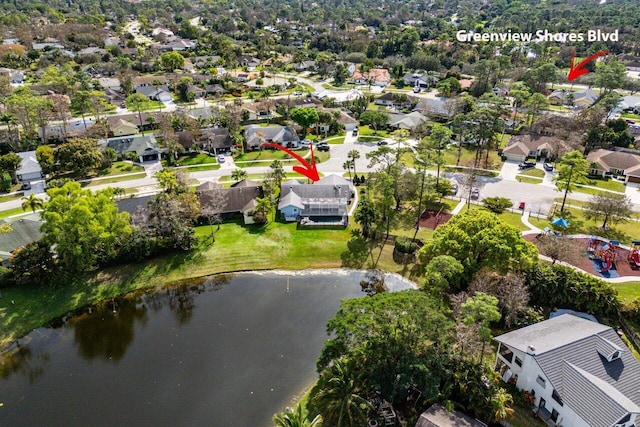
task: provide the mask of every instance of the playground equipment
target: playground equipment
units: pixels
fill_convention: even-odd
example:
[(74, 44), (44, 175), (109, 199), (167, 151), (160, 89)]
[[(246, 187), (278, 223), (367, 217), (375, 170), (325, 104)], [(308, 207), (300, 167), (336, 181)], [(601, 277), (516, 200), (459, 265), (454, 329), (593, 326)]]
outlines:
[(601, 265), (599, 272), (602, 273), (607, 272), (613, 268), (616, 269), (615, 265), (617, 253), (618, 241), (612, 240), (607, 243), (592, 237), (587, 244), (587, 250), (590, 259), (600, 261)]
[(635, 269), (640, 268), (640, 241), (636, 240), (631, 242), (630, 250), (628, 256), (628, 261), (631, 267)]

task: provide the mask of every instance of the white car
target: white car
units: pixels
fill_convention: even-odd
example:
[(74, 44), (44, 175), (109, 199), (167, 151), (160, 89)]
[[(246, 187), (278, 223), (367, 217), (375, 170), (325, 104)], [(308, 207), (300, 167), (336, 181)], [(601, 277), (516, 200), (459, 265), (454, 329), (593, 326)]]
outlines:
[(220, 154), (218, 155), (217, 156), (217, 161), (220, 163), (225, 163), (225, 156), (221, 154)]
[(305, 147), (309, 147), (312, 143), (312, 141), (307, 139), (303, 140), (302, 139), (299, 143), (300, 146)]

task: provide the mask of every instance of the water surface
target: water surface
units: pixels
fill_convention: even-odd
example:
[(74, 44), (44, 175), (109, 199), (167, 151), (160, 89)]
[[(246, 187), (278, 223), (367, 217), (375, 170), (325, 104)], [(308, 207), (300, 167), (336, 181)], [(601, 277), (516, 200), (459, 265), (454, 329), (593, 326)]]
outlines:
[[(213, 277), (186, 285), (138, 293), (108, 301), (49, 327), (39, 328), (21, 340), (19, 350), (3, 358), (0, 373), (0, 426), (269, 426), (272, 415), (292, 403), (291, 399), (316, 379), (315, 364), (326, 338), (325, 323), (337, 312), (341, 299), (363, 295), (359, 283), (365, 276), (364, 272), (344, 269), (296, 273), (287, 272), (249, 273)], [(385, 281), (390, 290), (406, 289), (412, 284), (390, 274)]]

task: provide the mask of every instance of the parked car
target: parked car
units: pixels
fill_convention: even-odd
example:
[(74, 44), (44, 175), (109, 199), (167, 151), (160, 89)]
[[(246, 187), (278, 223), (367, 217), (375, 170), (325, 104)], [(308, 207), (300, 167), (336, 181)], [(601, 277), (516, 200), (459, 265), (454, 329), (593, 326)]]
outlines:
[(554, 166), (552, 164), (548, 163), (544, 163), (543, 166), (544, 170), (548, 171), (552, 171), (554, 170)]
[(523, 200), (522, 199), (519, 203), (519, 204), (518, 208), (522, 210), (524, 210), (526, 205), (526, 202)]
[(316, 149), (319, 151), (325, 151), (325, 152), (330, 150), (330, 147), (328, 143), (324, 142), (319, 142), (321, 143), (316, 144)]
[(225, 156), (221, 154), (220, 154), (218, 155), (217, 156), (217, 161), (220, 163), (225, 163), (226, 159), (225, 161)]
[(303, 147), (309, 147), (312, 143), (312, 141), (307, 139), (305, 139), (300, 141), (299, 145)]
[(358, 134), (358, 130), (356, 127), (354, 130), (353, 128), (352, 136), (357, 136)]
[(413, 88), (413, 92), (415, 93), (419, 93), (421, 90), (422, 89), (418, 86), (416, 86)]
[(30, 183), (26, 182), (25, 181), (22, 185), (22, 190), (30, 190), (32, 188)]
[(456, 195), (458, 192), (458, 185), (456, 183), (452, 183), (451, 191), (451, 195)]
[(292, 94), (295, 96), (301, 96), (302, 94), (302, 92), (301, 91), (297, 91)]
[(524, 161), (526, 162), (522, 162), (518, 164), (519, 169), (524, 170), (528, 169), (535, 168), (536, 164), (532, 162), (528, 162)]
[(478, 200), (480, 195), (479, 190), (477, 189), (473, 189), (471, 195), (471, 199)]
[(388, 145), (388, 142), (385, 140), (381, 140), (376, 144), (379, 146)]

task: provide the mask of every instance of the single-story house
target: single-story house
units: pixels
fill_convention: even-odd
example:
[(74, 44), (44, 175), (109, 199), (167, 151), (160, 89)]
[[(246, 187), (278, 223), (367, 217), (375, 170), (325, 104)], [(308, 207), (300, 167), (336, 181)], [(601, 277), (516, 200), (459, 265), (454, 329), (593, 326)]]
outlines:
[(338, 175), (328, 175), (312, 184), (304, 184), (296, 180), (288, 181), (281, 185), (279, 208), (281, 217), (287, 221), (296, 221), (304, 225), (319, 225), (329, 223), (333, 225), (348, 226), (348, 205), (354, 190), (351, 182)]
[(173, 100), (173, 97), (170, 92), (168, 86), (164, 85), (157, 88), (150, 86), (142, 86), (137, 88), (136, 92), (141, 94), (152, 100), (163, 102), (168, 102)]
[[(264, 197), (262, 185), (254, 181), (246, 179), (233, 184), (228, 188), (224, 188), (220, 184), (212, 182), (206, 182), (196, 187), (196, 193), (200, 202), (201, 212), (205, 212), (210, 208), (214, 211), (218, 210), (223, 218), (236, 214), (242, 214), (243, 218), (245, 224), (254, 224), (253, 213), (257, 204), (256, 199)], [(220, 202), (218, 207), (213, 205)]]
[(336, 120), (337, 123), (342, 125), (344, 126), (346, 131), (349, 132), (357, 128), (358, 122), (357, 120), (348, 114), (344, 111), (340, 110), (340, 115)]
[(263, 120), (268, 120), (274, 118), (274, 113), (272, 104), (265, 102), (254, 102), (256, 103), (247, 104), (243, 106), (243, 110), (247, 110), (249, 114), (248, 121)]
[(574, 106), (578, 108), (587, 108), (595, 103), (599, 96), (596, 92), (590, 89), (586, 89), (578, 91), (557, 90), (553, 92), (547, 97), (550, 104), (557, 105), (567, 105)]
[(420, 415), (415, 427), (486, 427), (486, 424), (476, 419), (474, 419), (458, 411), (449, 412), (449, 411), (441, 405), (436, 403), (432, 405)]
[(122, 136), (133, 135), (139, 132), (138, 125), (126, 120), (121, 119), (117, 119), (113, 125), (110, 125), (110, 129), (114, 136)]
[(291, 109), (294, 108), (316, 108), (322, 105), (322, 101), (321, 101), (316, 98), (309, 97), (305, 97), (295, 98), (288, 97), (286, 98), (279, 98), (274, 101), (278, 105), (282, 105), (286, 106)]
[(247, 69), (252, 70), (259, 66), (261, 62), (260, 59), (256, 58), (252, 56), (243, 56), (238, 59), (239, 64), (244, 67), (247, 67)]
[(312, 60), (307, 60), (305, 61), (301, 61), (303, 62), (293, 64), (293, 69), (298, 72), (311, 71), (315, 70), (316, 64), (316, 62)]
[(620, 176), (625, 176), (625, 182), (640, 183), (640, 154), (636, 154), (625, 151), (612, 151), (604, 149), (598, 149), (590, 152), (587, 156), (587, 160), (590, 165), (590, 174), (603, 176), (607, 175)]
[(275, 87), (281, 90), (286, 89), (289, 83), (287, 79), (280, 77), (265, 77), (251, 80), (246, 82), (245, 86), (252, 90), (256, 90), (258, 91), (268, 87)]
[(104, 89), (110, 89), (116, 91), (121, 91), (121, 83), (119, 79), (115, 77), (102, 77), (98, 79), (98, 81), (99, 85)]
[(250, 125), (245, 127), (244, 135), (248, 149), (258, 149), (263, 144), (268, 142), (277, 144), (287, 148), (297, 148), (299, 144), (300, 140), (294, 129), (290, 126), (266, 126)]
[(358, 69), (355, 70), (352, 77), (353, 80), (356, 85), (367, 85), (371, 83), (372, 85), (384, 87), (390, 83), (391, 79), (390, 74), (388, 70), (384, 68), (371, 68), (367, 73), (363, 73)]
[(82, 49), (77, 52), (77, 55), (81, 56), (84, 55), (102, 55), (107, 52), (106, 51), (105, 49), (96, 47), (89, 47)]
[(424, 115), (417, 111), (414, 111), (408, 114), (398, 113), (389, 114), (390, 119), (388, 125), (389, 129), (399, 129), (414, 130), (419, 124), (428, 120)]
[(132, 83), (134, 90), (136, 90), (141, 87), (152, 87), (155, 85), (159, 86), (163, 86), (167, 84), (167, 80), (166, 76), (162, 75), (158, 75), (156, 76), (140, 76), (132, 78)]
[(218, 84), (209, 84), (205, 86), (206, 95), (207, 94), (209, 95), (220, 96), (224, 94), (224, 89), (222, 85)]
[(196, 67), (201, 68), (210, 68), (215, 66), (220, 61), (221, 57), (217, 55), (213, 55), (211, 56), (197, 56), (192, 58), (192, 62)]
[(505, 382), (511, 382), (519, 389), (527, 392), (531, 399), (537, 416), (549, 425), (558, 425), (582, 427), (610, 426), (623, 427), (637, 426), (640, 420), (640, 365), (615, 330), (608, 326), (570, 314), (565, 314), (501, 335), (494, 339), (499, 343), (495, 367)]
[(412, 73), (406, 73), (403, 77), (403, 81), (406, 86), (417, 87), (424, 89), (435, 86), (439, 81), (438, 77), (433, 76), (429, 75)]
[(31, 181), (37, 180), (41, 180), (43, 176), (42, 170), (36, 157), (36, 151), (28, 151), (24, 152), (15, 153), (22, 159), (19, 167), (16, 172), (16, 176), (18, 180), (23, 183), (27, 183)]
[(218, 154), (229, 152), (234, 145), (234, 142), (228, 128), (204, 128), (200, 130), (198, 139), (193, 142), (204, 150)]
[(410, 96), (402, 97), (397, 94), (390, 92), (388, 92), (374, 99), (374, 104), (390, 107), (399, 108), (397, 109), (411, 108), (416, 100), (415, 98)]
[(424, 115), (435, 120), (439, 120), (451, 118), (456, 110), (453, 108), (453, 100), (442, 97), (437, 98), (421, 98), (414, 108), (414, 111), (418, 111)]
[(0, 263), (4, 266), (10, 266), (10, 258), (12, 254), (16, 249), (21, 248), (32, 242), (39, 241), (44, 234), (39, 231), (43, 223), (38, 213), (29, 215), (25, 217), (1, 220), (0, 223), (5, 224), (10, 224), (11, 230), (7, 232), (0, 233)]
[(196, 41), (192, 40), (181, 39), (177, 39), (163, 44), (154, 45), (158, 50), (159, 52), (180, 51), (184, 51), (192, 48), (196, 46)]
[(135, 152), (140, 163), (152, 161), (159, 161), (161, 151), (156, 140), (154, 135), (148, 135), (143, 135), (119, 137), (109, 138), (105, 140), (99, 140), (98, 145), (104, 148), (113, 148), (117, 153), (119, 159), (122, 159), (125, 154)]
[(549, 158), (553, 157), (554, 153), (567, 149), (566, 143), (557, 137), (544, 135), (530, 134), (526, 135), (519, 135), (511, 137), (508, 142), (502, 153), (506, 159), (520, 162), (529, 157), (542, 158)]
[(631, 111), (640, 112), (640, 95), (628, 95), (623, 97), (620, 101), (616, 110), (621, 111)]

